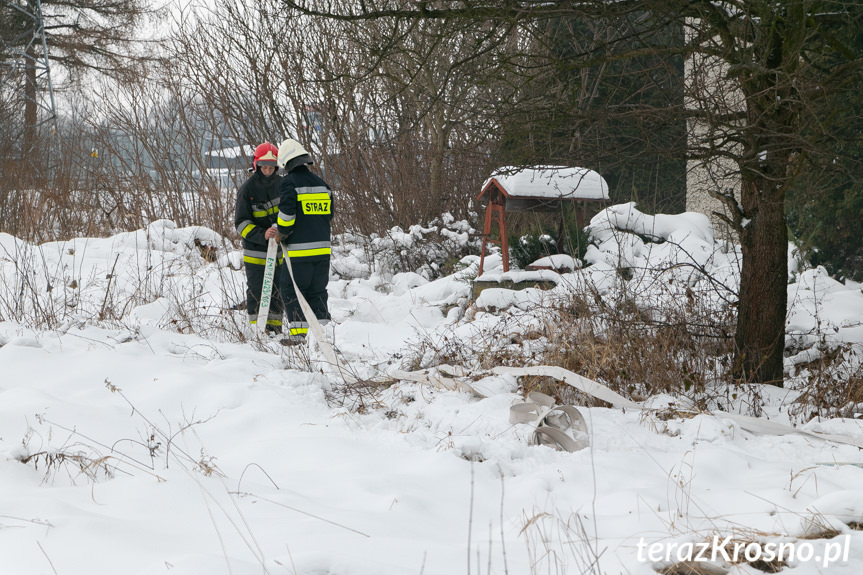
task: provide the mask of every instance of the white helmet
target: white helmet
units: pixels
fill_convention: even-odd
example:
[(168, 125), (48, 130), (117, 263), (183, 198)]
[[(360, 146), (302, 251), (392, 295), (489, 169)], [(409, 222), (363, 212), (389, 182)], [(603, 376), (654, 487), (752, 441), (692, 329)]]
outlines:
[[(310, 155), (297, 140), (289, 138), (283, 141), (279, 147), (278, 152), (278, 158), (277, 162), (279, 167), (290, 171), (290, 169), (300, 164), (309, 164), (313, 163)], [(302, 156), (307, 156), (307, 158), (302, 158)], [(293, 162), (291, 160), (298, 160)]]

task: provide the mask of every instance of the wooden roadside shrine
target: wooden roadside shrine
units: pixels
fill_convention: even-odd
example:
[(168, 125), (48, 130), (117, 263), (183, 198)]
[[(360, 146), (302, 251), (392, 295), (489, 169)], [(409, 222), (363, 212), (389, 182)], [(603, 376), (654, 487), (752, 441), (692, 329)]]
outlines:
[(552, 166), (538, 166), (525, 168), (505, 167), (497, 169), (485, 183), (477, 199), (480, 204), (486, 202), (486, 206), (481, 253), (478, 276), (482, 276), (488, 243), (500, 245), (504, 272), (509, 271), (509, 260), (506, 221), (506, 212), (537, 211), (562, 211), (563, 202), (574, 202), (577, 224), (583, 230), (587, 202), (605, 202), (609, 199), (607, 182), (596, 172), (585, 168)]

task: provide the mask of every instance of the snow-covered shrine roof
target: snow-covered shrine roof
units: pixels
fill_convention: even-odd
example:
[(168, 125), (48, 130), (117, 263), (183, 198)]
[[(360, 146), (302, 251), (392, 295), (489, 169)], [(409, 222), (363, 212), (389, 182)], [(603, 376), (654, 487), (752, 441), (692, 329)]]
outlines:
[(496, 181), (499, 187), (508, 197), (609, 200), (608, 186), (604, 178), (596, 172), (585, 168), (556, 166), (538, 166), (530, 168), (503, 167), (495, 170), (490, 178), (483, 183), (483, 194), (491, 182)]

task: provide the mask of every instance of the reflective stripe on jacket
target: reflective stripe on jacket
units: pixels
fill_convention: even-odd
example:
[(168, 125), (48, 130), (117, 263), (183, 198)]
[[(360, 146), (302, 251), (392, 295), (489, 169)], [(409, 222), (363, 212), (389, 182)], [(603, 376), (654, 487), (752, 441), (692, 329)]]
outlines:
[(288, 236), (286, 248), (290, 258), (323, 258), (331, 255), (330, 232), (330, 224), (333, 214), (333, 198), (329, 186), (319, 177), (310, 171), (306, 165), (301, 165), (283, 177), (280, 186), (280, 200), (278, 208), (277, 222), (280, 235)]

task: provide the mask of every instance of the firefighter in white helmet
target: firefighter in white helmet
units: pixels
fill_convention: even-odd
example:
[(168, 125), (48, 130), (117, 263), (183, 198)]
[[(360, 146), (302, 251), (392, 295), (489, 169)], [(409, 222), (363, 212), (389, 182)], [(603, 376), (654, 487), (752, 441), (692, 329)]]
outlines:
[(327, 183), (308, 168), (314, 161), (300, 143), (292, 139), (285, 139), (278, 149), (278, 164), (284, 171), (280, 186), (280, 201), (278, 207), (278, 232), (280, 241), (287, 251), (293, 271), (293, 282), (287, 270), (283, 270), (281, 276), (281, 291), (284, 302), (287, 325), (287, 344), (303, 343), (309, 328), (298, 301), (294, 286), (294, 281), (318, 320), (324, 325), (331, 319), (328, 309), (328, 285), (331, 251), (331, 220), (333, 216), (333, 199), (331, 190)]

